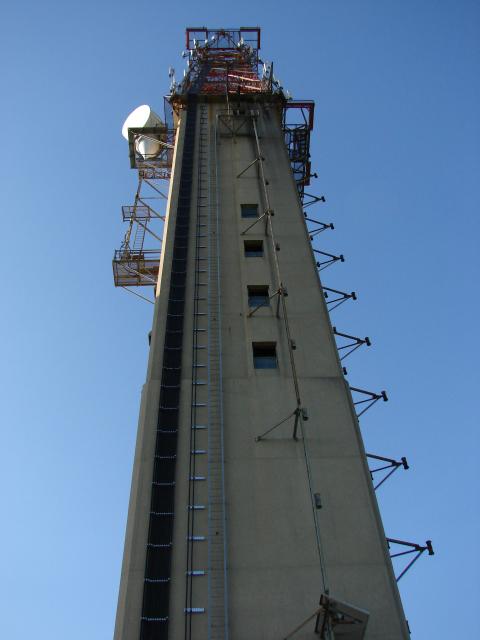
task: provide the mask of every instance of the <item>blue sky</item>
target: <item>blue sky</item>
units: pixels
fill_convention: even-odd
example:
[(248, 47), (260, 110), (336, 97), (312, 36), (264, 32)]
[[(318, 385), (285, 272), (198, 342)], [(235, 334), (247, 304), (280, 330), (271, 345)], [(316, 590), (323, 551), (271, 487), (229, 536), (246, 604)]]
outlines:
[[(361, 420), (368, 451), (394, 457), (407, 456), (412, 469), (398, 473), (378, 491), (387, 535), (414, 541), (434, 540), (435, 558), (422, 558), (399, 584), (414, 639), (447, 638), (455, 621), (457, 637), (471, 637), (471, 618), (478, 602), (478, 374), (478, 240), (480, 7), (469, 0), (416, 1), (300, 0), (295, 5), (247, 0), (228, 10), (223, 2), (173, 4), (123, 1), (11, 3), (3, 7), (0, 52), (3, 92), (0, 109), (3, 128), (0, 176), (4, 244), (1, 383), (3, 393), (0, 474), (2, 497), (0, 614), (0, 636), (12, 640), (59, 638), (101, 640), (112, 636), (140, 393), (145, 374), (152, 307), (113, 287), (110, 259), (124, 232), (119, 207), (132, 202), (136, 182), (120, 130), (127, 112), (145, 101), (161, 112), (171, 64), (181, 73), (185, 26), (262, 26), (262, 53), (295, 98), (313, 98), (317, 103), (312, 149), (313, 167), (319, 176), (312, 188), (328, 200), (314, 211), (318, 218), (335, 224), (336, 230), (321, 235), (323, 250), (344, 253), (348, 261), (325, 272), (325, 285), (358, 292), (359, 300), (334, 312), (338, 330), (371, 338), (374, 344), (347, 359), (350, 383), (358, 387), (388, 390), (391, 401), (379, 404)], [(460, 599), (463, 616), (451, 612), (452, 592)]]

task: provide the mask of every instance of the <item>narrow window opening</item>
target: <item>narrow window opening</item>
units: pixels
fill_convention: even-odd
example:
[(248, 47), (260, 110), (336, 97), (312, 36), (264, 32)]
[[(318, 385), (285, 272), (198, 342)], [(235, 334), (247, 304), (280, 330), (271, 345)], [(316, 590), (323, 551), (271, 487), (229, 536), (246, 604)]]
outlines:
[(244, 249), (245, 257), (263, 257), (263, 240), (244, 240)]
[(255, 308), (261, 306), (269, 306), (270, 302), (269, 297), (269, 290), (268, 285), (254, 285), (250, 286), (247, 286), (249, 307)]
[(274, 369), (278, 367), (276, 352), (276, 343), (272, 342), (270, 343), (262, 342), (264, 343), (254, 342), (252, 344), (254, 368), (259, 369)]
[(257, 218), (258, 216), (258, 204), (241, 204), (241, 217), (244, 218)]

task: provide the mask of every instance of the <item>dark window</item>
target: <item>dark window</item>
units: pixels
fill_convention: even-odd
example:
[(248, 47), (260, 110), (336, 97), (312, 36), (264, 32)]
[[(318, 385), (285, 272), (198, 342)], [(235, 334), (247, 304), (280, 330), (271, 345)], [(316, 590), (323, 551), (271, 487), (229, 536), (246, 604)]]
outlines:
[(254, 286), (247, 286), (248, 294), (248, 302), (250, 307), (269, 306), (269, 290), (267, 285), (260, 286), (256, 285)]
[(259, 369), (272, 369), (277, 368), (276, 343), (256, 343), (252, 343), (254, 368)]
[(263, 257), (263, 240), (244, 240), (244, 247), (245, 257)]
[(241, 217), (244, 218), (257, 218), (258, 216), (258, 205), (256, 204), (241, 204)]

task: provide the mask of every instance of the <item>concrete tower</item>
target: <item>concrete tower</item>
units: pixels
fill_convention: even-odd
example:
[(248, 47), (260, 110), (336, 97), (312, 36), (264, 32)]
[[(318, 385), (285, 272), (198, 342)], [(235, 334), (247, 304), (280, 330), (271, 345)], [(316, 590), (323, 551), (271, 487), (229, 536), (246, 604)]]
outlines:
[[(311, 235), (327, 227), (303, 213), (310, 170), (308, 146), (313, 120), (313, 103), (288, 101), (267, 63), (259, 75), (260, 29), (207, 30), (187, 29), (188, 73), (180, 85), (173, 80), (169, 102), (175, 117), (175, 132), (151, 113), (127, 124), (132, 165), (139, 170), (140, 185), (155, 187), (155, 180), (171, 173), (161, 254), (144, 250), (143, 239), (155, 214), (140, 194), (124, 216), (130, 221), (129, 232), (113, 263), (117, 285), (157, 284), (148, 371), (142, 398), (114, 640), (279, 640), (283, 638), (397, 640), (409, 637), (358, 423), (354, 397), (343, 373), (334, 333), (352, 340), (354, 346), (366, 342), (333, 330), (318, 269), (343, 257), (312, 250)], [(387, 397), (356, 389), (368, 403)], [(340, 301), (355, 295), (334, 291)], [(134, 227), (141, 239), (135, 244)]]

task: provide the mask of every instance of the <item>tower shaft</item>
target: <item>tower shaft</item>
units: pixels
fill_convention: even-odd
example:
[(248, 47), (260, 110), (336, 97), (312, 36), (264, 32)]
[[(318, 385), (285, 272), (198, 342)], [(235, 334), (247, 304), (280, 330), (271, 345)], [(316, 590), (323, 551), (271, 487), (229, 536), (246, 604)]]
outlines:
[[(147, 379), (142, 397), (115, 635), (115, 640), (266, 640), (291, 637), (314, 639), (315, 620), (301, 626), (317, 608), (322, 593), (368, 612), (367, 640), (397, 640), (409, 638), (371, 479), (351, 392), (342, 370), (282, 127), (283, 99), (271, 92), (210, 94), (193, 85), (177, 104), (179, 117), (155, 305)], [(323, 638), (360, 638), (364, 636), (339, 634), (328, 620), (320, 631)]]

